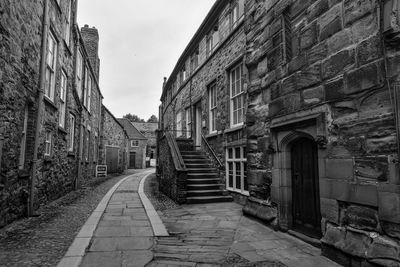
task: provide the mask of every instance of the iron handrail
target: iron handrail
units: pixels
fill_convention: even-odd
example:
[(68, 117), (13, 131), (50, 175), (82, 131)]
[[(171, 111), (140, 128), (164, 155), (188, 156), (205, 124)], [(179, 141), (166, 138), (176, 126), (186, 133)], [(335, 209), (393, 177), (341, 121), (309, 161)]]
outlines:
[(220, 167), (223, 167), (223, 165), (216, 154), (214, 150), (208, 142), (203, 134), (202, 135), (201, 133), (202, 139), (211, 153), (212, 155), (218, 163)]

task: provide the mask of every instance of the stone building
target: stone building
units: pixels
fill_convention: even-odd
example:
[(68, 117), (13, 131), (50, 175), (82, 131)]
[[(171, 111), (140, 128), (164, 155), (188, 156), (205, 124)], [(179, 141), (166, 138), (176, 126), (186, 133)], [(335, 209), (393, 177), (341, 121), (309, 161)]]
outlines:
[(6, 0), (0, 2), (0, 93), (0, 227), (26, 214), (32, 215), (39, 206), (62, 196), (83, 184), (94, 175), (95, 167), (98, 163), (102, 95), (98, 85), (98, 34), (95, 28), (84, 27), (81, 32), (76, 22), (77, 1), (60, 1), (50, 0), (28, 1), (12, 1)]
[(124, 126), (124, 128), (128, 135), (128, 148), (129, 146), (128, 153), (129, 153), (128, 158), (128, 168), (133, 169), (142, 169), (146, 168), (146, 155), (148, 139), (138, 130), (132, 122), (127, 119), (123, 118), (122, 119), (118, 119), (120, 123)]
[(156, 149), (157, 147), (157, 143), (156, 132), (158, 129), (158, 122), (156, 123), (143, 123), (133, 122), (133, 124), (140, 132), (142, 134), (147, 138), (146, 158), (150, 160), (150, 162), (151, 166), (155, 166), (155, 163), (157, 159)]
[[(161, 183), (168, 184), (177, 191), (168, 194), (181, 202), (187, 201), (191, 187), (187, 182), (191, 167), (186, 160), (192, 141), (215, 162), (221, 161), (225, 168), (220, 173), (229, 191), (244, 204), (243, 213), (259, 218), (275, 227), (321, 246), (323, 253), (346, 266), (361, 265), (396, 265), (400, 260), (398, 252), (400, 246), (399, 135), (399, 50), (399, 0), (335, 0), (245, 0), (244, 27), (238, 26), (226, 37), (221, 37), (225, 23), (220, 7), (226, 5), (231, 13), (231, 25), (235, 17), (235, 2), (219, 0), (214, 6), (182, 55), (168, 80), (164, 83), (160, 111), (160, 159), (158, 173)], [(242, 128), (237, 131), (231, 124), (238, 120), (236, 109), (243, 104)], [(243, 89), (243, 102), (234, 101), (238, 87)], [(171, 143), (176, 142), (178, 149), (170, 149), (162, 144), (166, 139)], [(233, 74), (235, 62), (242, 62), (240, 72)], [(213, 47), (212, 39), (219, 43), (215, 50), (202, 48), (202, 42), (207, 47)], [(167, 162), (165, 155), (171, 154), (175, 161)], [(204, 50), (211, 51), (211, 57), (203, 57)], [(176, 137), (184, 138), (168, 138), (168, 132), (174, 132)], [(225, 60), (218, 59), (218, 55), (226, 55)], [(197, 58), (199, 67), (192, 68)], [(240, 85), (235, 87), (232, 82), (237, 80)], [(216, 25), (208, 29), (203, 25)], [(210, 35), (203, 35), (211, 29)], [(203, 141), (198, 137), (204, 135)]]
[(100, 161), (101, 165), (107, 165), (108, 173), (122, 173), (126, 170), (128, 166), (128, 162), (127, 155), (129, 148), (128, 142), (129, 138), (127, 131), (124, 129), (124, 125), (120, 123), (118, 119), (103, 105), (102, 107), (101, 132)]

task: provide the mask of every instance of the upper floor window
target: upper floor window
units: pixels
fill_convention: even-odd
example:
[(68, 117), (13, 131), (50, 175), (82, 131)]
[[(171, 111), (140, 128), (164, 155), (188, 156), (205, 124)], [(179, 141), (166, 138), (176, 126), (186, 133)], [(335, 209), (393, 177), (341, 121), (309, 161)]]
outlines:
[(89, 76), (90, 76), (89, 72), (88, 67), (85, 67), (85, 77), (84, 81), (83, 96), (83, 103), (86, 108), (87, 106), (88, 89)]
[(193, 73), (197, 68), (199, 64), (199, 52), (198, 50), (192, 55), (191, 60), (191, 72)]
[(68, 5), (67, 6), (66, 19), (65, 32), (64, 39), (67, 45), (69, 45), (70, 41), (71, 25), (71, 17), (72, 1), (69, 1)]
[(59, 126), (63, 128), (65, 128), (65, 124), (66, 108), (66, 102), (67, 82), (67, 77), (64, 71), (61, 72), (60, 90), (60, 94), (59, 111)]
[(26, 106), (24, 110), (24, 122), (23, 127), (22, 136), (20, 144), (20, 150), (19, 165), (19, 169), (23, 169), (25, 166), (26, 148), (27, 135), (28, 117), (28, 106)]
[(68, 147), (68, 151), (72, 152), (74, 151), (75, 139), (75, 116), (72, 114), (70, 114), (69, 117), (69, 138)]
[(246, 147), (230, 147), (232, 148), (227, 148), (226, 153), (226, 177), (227, 189), (233, 191), (247, 195), (248, 195), (247, 167), (247, 158)]
[(45, 136), (45, 151), (44, 155), (47, 156), (51, 156), (52, 144), (52, 133), (50, 131), (46, 131)]
[(182, 136), (182, 116), (181, 111), (178, 111), (176, 115), (176, 136), (178, 137)]
[(244, 0), (238, 0), (234, 5), (232, 9), (232, 28), (234, 28), (242, 21), (244, 13)]
[(231, 127), (242, 125), (244, 120), (244, 113), (245, 97), (243, 85), (243, 68), (242, 64), (240, 64), (230, 70), (229, 77), (230, 87), (229, 85), (230, 91), (230, 100), (231, 98), (230, 109)]
[(213, 40), (212, 35), (208, 35), (206, 41), (206, 48), (207, 56), (211, 55), (214, 46), (213, 45)]
[(139, 145), (139, 141), (137, 140), (131, 140), (131, 147), (138, 147)]
[(217, 92), (216, 83), (214, 83), (210, 85), (208, 90), (209, 100), (209, 129), (210, 133), (215, 133), (217, 130), (216, 126), (217, 118)]
[(186, 134), (187, 138), (191, 138), (191, 128), (192, 122), (191, 118), (191, 114), (190, 110), (191, 111), (190, 107), (185, 110), (186, 124)]
[(79, 51), (77, 56), (76, 71), (76, 86), (78, 95), (81, 100), (82, 98), (82, 86), (83, 68), (83, 57), (81, 51)]
[(48, 38), (47, 47), (46, 68), (45, 79), (46, 77), (46, 85), (44, 94), (47, 97), (51, 100), (54, 101), (55, 91), (55, 75), (56, 71), (57, 51), (57, 42), (52, 32), (50, 32)]
[[(89, 112), (90, 112), (91, 99), (92, 93), (92, 78), (89, 73), (85, 74), (87, 75), (85, 93), (85, 105)], [(88, 71), (88, 69), (85, 70)]]

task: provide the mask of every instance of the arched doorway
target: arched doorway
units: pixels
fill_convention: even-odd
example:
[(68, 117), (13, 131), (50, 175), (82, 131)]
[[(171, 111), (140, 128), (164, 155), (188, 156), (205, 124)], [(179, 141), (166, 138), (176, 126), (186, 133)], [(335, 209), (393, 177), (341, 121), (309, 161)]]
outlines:
[(292, 191), (292, 226), (294, 230), (315, 238), (321, 238), (321, 220), (319, 194), (318, 163), (318, 148), (315, 141), (306, 137), (300, 137), (292, 142), (290, 151), (291, 165)]

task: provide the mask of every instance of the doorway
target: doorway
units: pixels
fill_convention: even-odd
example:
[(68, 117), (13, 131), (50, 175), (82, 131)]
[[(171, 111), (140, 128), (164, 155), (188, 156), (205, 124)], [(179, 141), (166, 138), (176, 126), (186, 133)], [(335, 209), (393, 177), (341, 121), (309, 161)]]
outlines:
[(194, 138), (196, 150), (200, 149), (201, 145), (201, 141), (202, 135), (201, 137), (202, 121), (202, 116), (201, 101), (199, 101), (199, 102), (195, 104), (195, 123), (194, 121), (195, 129), (195, 138)]
[(106, 147), (106, 162), (107, 168), (109, 173), (117, 173), (118, 171), (119, 152), (119, 148), (117, 147)]
[(320, 239), (321, 235), (321, 219), (319, 197), (318, 168), (318, 150), (316, 142), (306, 137), (301, 138), (296, 140), (291, 147), (291, 161), (292, 183), (292, 205), (293, 229), (311, 237)]
[(129, 159), (129, 167), (130, 169), (134, 169), (135, 168), (136, 158), (136, 152), (130, 152)]

